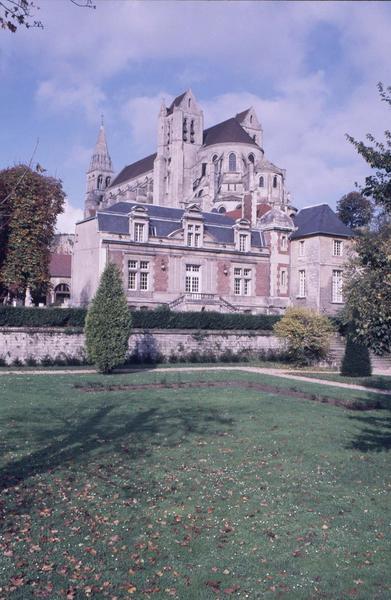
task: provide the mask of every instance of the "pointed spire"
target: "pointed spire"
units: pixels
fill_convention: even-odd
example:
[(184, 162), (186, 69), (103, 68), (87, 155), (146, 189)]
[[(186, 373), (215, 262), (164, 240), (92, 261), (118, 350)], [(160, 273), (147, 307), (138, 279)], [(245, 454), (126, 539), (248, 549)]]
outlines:
[(105, 131), (103, 117), (103, 113), (101, 116), (101, 123), (97, 140), (90, 163), (89, 171), (98, 170), (104, 171), (113, 172), (112, 162), (108, 150)]

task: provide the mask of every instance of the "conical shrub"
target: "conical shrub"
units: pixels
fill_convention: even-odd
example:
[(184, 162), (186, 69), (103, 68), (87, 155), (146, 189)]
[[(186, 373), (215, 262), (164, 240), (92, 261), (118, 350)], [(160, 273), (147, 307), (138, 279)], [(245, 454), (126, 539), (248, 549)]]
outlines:
[(102, 274), (98, 289), (87, 313), (85, 329), (87, 354), (89, 359), (101, 373), (110, 373), (115, 367), (124, 363), (128, 352), (128, 341), (131, 329), (131, 317), (124, 292), (120, 273), (116, 265), (109, 263)]
[(368, 348), (355, 340), (355, 326), (354, 322), (350, 322), (347, 332), (345, 351), (341, 367), (341, 375), (352, 377), (360, 377), (371, 376), (372, 372), (371, 365), (371, 361)]

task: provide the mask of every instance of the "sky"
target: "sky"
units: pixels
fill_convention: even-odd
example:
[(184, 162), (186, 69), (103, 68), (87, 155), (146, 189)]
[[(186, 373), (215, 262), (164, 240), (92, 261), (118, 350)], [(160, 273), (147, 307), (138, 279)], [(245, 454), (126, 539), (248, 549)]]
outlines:
[(85, 176), (103, 113), (110, 153), (116, 173), (128, 164), (156, 150), (157, 117), (162, 97), (167, 102), (190, 87), (204, 111), (205, 127), (224, 120), (253, 105), (264, 129), (264, 147), (267, 158), (287, 171), (287, 187), (294, 205), (300, 207), (326, 202), (334, 208), (341, 196), (355, 189), (355, 182), (362, 183), (368, 172), (368, 166), (344, 137), (347, 132), (361, 141), (369, 131), (382, 140), (383, 131), (390, 128), (387, 105), (380, 101), (376, 85), (379, 81), (391, 86), (391, 2), (322, 2), (168, 1), (94, 0), (97, 9), (79, 8), (69, 0), (34, 0), (40, 8), (36, 15), (43, 23), (44, 29), (20, 29), (14, 34), (0, 29), (0, 169), (30, 160), (38, 139), (34, 160), (47, 168), (47, 173), (61, 179), (67, 196), (65, 211), (58, 221), (59, 231), (73, 232), (75, 221), (81, 218), (85, 189)]

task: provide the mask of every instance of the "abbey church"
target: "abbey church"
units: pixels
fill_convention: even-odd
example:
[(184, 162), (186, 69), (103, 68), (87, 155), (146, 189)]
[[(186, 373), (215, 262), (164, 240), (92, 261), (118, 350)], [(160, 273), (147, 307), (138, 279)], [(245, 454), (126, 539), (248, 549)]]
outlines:
[(343, 303), (342, 290), (343, 266), (350, 246), (351, 232), (326, 204), (312, 206), (298, 211), (292, 206), (286, 188), (286, 171), (272, 163), (265, 154), (262, 126), (253, 107), (204, 130), (203, 112), (189, 89), (179, 96), (167, 108), (163, 103), (157, 116), (157, 152), (124, 167), (115, 175), (102, 123), (88, 170), (84, 220), (77, 224), (72, 263), (72, 284), (71, 301), (73, 305), (87, 305), (95, 293), (101, 273), (108, 261), (116, 263), (121, 271), (129, 305), (134, 309), (151, 309), (161, 305), (178, 310), (202, 310), (278, 314), (292, 304), (307, 306), (329, 314), (335, 313)]

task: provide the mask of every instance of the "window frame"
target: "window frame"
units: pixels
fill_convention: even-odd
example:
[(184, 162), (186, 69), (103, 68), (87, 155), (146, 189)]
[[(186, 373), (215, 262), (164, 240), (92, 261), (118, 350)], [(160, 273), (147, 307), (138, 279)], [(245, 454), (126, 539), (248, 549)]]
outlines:
[[(150, 273), (151, 273), (149, 260), (140, 260), (131, 258), (133, 259), (127, 259), (127, 290), (133, 292), (146, 292), (150, 291), (150, 280), (151, 282)], [(133, 283), (133, 287), (129, 285), (132, 277)]]
[[(331, 289), (332, 287), (331, 293), (332, 303), (340, 304), (344, 303), (343, 296), (343, 271), (340, 269), (333, 269), (332, 274), (332, 284)], [(337, 274), (339, 277), (338, 281), (336, 281)]]
[(228, 171), (232, 173), (237, 171), (237, 158), (235, 153), (234, 152), (230, 152), (228, 156)]
[(185, 293), (190, 294), (201, 293), (201, 265), (193, 263), (186, 263), (185, 268)]
[[(336, 257), (342, 257), (343, 255), (343, 240), (333, 239), (333, 256)], [(337, 250), (338, 247), (338, 252)]]
[(253, 269), (248, 266), (235, 266), (233, 270), (233, 292), (234, 296), (245, 296), (247, 297), (252, 295), (253, 279)]
[(301, 298), (306, 298), (307, 296), (307, 291), (306, 274), (306, 270), (304, 269), (299, 269), (298, 272), (298, 284), (299, 282), (298, 297)]

